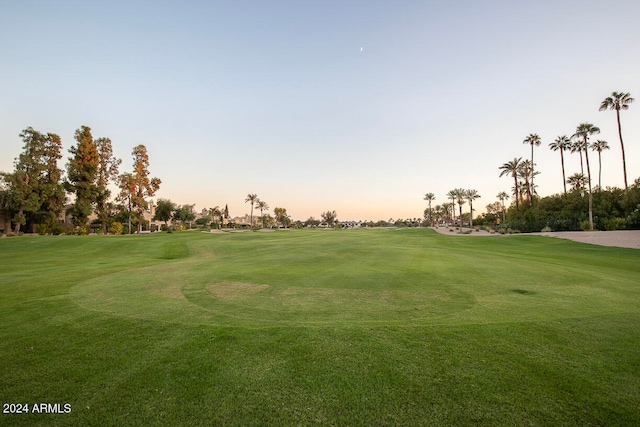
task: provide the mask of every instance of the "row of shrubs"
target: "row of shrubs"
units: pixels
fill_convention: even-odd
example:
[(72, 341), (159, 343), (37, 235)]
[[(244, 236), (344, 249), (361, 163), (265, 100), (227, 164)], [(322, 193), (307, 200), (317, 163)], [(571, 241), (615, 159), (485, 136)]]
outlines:
[[(497, 227), (497, 231), (501, 233), (508, 232), (508, 230), (527, 233), (532, 232), (571, 231), (575, 231), (579, 230), (586, 231), (590, 230), (590, 224), (589, 220), (558, 220), (528, 221), (520, 219), (516, 219), (503, 222)], [(607, 231), (621, 230), (629, 228), (637, 228), (637, 224), (630, 222), (628, 218), (615, 217), (602, 220), (596, 217), (594, 219), (594, 227), (596, 230)]]

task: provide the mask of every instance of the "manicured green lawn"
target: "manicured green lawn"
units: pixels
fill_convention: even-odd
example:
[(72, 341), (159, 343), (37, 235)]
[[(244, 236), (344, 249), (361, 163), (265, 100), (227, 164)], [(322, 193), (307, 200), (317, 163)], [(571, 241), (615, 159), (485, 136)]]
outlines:
[(364, 425), (640, 425), (640, 250), (599, 247), (536, 236), (452, 237), (414, 229), (398, 230), (281, 231), (270, 233), (207, 234), (198, 232), (133, 236), (55, 236), (0, 239), (0, 400), (3, 404), (70, 404), (70, 414), (0, 414), (0, 425)]

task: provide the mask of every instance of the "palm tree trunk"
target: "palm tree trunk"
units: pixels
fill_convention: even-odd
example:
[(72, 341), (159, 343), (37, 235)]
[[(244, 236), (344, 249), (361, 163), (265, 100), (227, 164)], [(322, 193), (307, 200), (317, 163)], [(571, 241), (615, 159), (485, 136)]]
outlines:
[(473, 227), (473, 213), (472, 202), (470, 199), (470, 229), (474, 228)]
[(564, 193), (566, 196), (567, 191), (566, 186), (566, 181), (565, 170), (563, 154), (562, 148), (560, 151), (561, 157), (561, 161), (562, 167), (563, 179)]
[(601, 151), (598, 151), (599, 163), (599, 191), (601, 191)]
[[(19, 221), (17, 221), (15, 225), (14, 232), (15, 235), (18, 236), (20, 231), (21, 226), (21, 222)], [(21, 218), (22, 218), (24, 210), (24, 204), (21, 204), (20, 209), (19, 207), (18, 217)]]
[[(587, 167), (588, 180), (589, 196), (589, 216), (590, 230), (592, 231), (594, 230), (593, 217), (593, 209), (592, 188), (591, 183), (590, 166), (589, 162), (588, 153), (585, 148), (585, 156)], [(585, 135), (585, 142), (584, 146), (587, 147), (587, 138)]]
[(455, 225), (455, 219), (456, 221), (455, 214), (455, 201), (452, 197), (452, 220), (454, 227)]
[(616, 110), (617, 116), (617, 121), (620, 141), (622, 153), (623, 167), (624, 180), (625, 188), (625, 193), (629, 192), (628, 191), (627, 177), (626, 166), (626, 162), (624, 146), (623, 141), (621, 129), (621, 124), (620, 119), (619, 110)]
[(517, 176), (514, 175), (515, 191), (516, 210), (518, 213), (519, 209), (519, 202), (518, 204), (519, 195), (517, 179)]
[(128, 209), (128, 234), (131, 234), (131, 199), (129, 196)]
[(584, 168), (583, 163), (582, 148), (579, 152), (580, 156), (581, 172), (581, 174), (585, 175), (584, 174)]
[(530, 206), (533, 206), (533, 198), (532, 193), (534, 177), (534, 162), (533, 164), (534, 158), (534, 145), (532, 142), (531, 147), (531, 184), (528, 191)]

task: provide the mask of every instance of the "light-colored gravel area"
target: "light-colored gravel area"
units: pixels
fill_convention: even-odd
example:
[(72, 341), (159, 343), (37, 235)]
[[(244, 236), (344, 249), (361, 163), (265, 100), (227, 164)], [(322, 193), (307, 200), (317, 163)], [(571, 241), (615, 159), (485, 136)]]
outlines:
[(498, 233), (490, 233), (486, 231), (482, 230), (476, 231), (474, 228), (471, 232), (468, 227), (463, 227), (461, 231), (455, 228), (451, 227), (434, 227), (433, 229), (437, 232), (441, 234), (455, 236), (503, 236)]
[(618, 230), (614, 231), (576, 231), (554, 232), (532, 233), (538, 235), (567, 239), (579, 242), (605, 246), (610, 246), (626, 248), (640, 249), (640, 230)]
[[(558, 238), (566, 239), (578, 242), (606, 246), (610, 246), (636, 249), (640, 249), (640, 230), (618, 230), (614, 231), (574, 231), (552, 232), (547, 232), (524, 234), (517, 235), (534, 235)], [(433, 228), (437, 232), (441, 234), (456, 236), (510, 236), (497, 233), (491, 234), (485, 231), (474, 231), (468, 234), (469, 228), (463, 228), (463, 234), (458, 230), (445, 227)]]

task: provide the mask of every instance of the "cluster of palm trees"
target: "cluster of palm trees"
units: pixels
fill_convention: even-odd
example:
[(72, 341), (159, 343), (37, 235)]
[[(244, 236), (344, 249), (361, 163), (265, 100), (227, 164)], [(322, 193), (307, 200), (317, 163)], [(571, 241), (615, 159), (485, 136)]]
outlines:
[[(576, 190), (584, 191), (588, 187), (589, 205), (589, 217), (590, 229), (593, 230), (592, 176), (589, 158), (589, 150), (593, 151), (598, 153), (598, 188), (601, 188), (601, 153), (610, 148), (605, 140), (588, 141), (590, 137), (600, 133), (600, 129), (592, 123), (585, 122), (578, 125), (574, 134), (570, 137), (566, 135), (559, 136), (548, 146), (551, 150), (560, 152), (563, 177), (564, 194), (567, 192), (566, 183)], [(541, 145), (541, 139), (537, 134), (533, 133), (524, 138), (523, 143), (531, 146), (531, 160), (515, 158), (499, 167), (501, 171), (500, 176), (508, 176), (514, 179), (514, 186), (512, 190), (516, 207), (516, 211), (520, 211), (520, 204), (526, 201), (532, 206), (536, 195), (536, 188), (534, 184), (534, 177), (539, 174), (534, 168), (534, 146)], [(618, 130), (622, 154), (625, 192), (629, 191), (626, 170), (626, 163), (620, 118), (620, 110), (627, 110), (634, 100), (629, 93), (613, 92), (611, 96), (604, 99), (601, 104), (599, 110), (612, 110), (616, 111)], [(564, 151), (580, 154), (581, 173), (576, 173), (567, 178), (565, 174)], [(498, 195), (505, 195), (505, 192)]]
[(264, 226), (265, 218), (263, 212), (269, 210), (269, 207), (267, 203), (259, 199), (256, 194), (248, 194), (245, 200), (245, 203), (250, 202), (251, 204), (250, 224), (253, 226), (253, 212), (254, 206), (261, 211), (260, 212), (262, 223), (263, 228)]
[(435, 195), (432, 193), (425, 194), (424, 200), (428, 201), (428, 211), (425, 211), (425, 217), (429, 218), (430, 225), (434, 227), (434, 219), (451, 219), (455, 224), (456, 218), (455, 207), (457, 202), (459, 210), (459, 217), (461, 228), (462, 226), (462, 206), (468, 201), (470, 206), (469, 217), (469, 225), (471, 229), (473, 226), (473, 201), (481, 197), (476, 189), (469, 189), (457, 188), (447, 192), (447, 198), (451, 199), (452, 203), (444, 203), (435, 207), (435, 210), (432, 210), (431, 202), (435, 200)]

